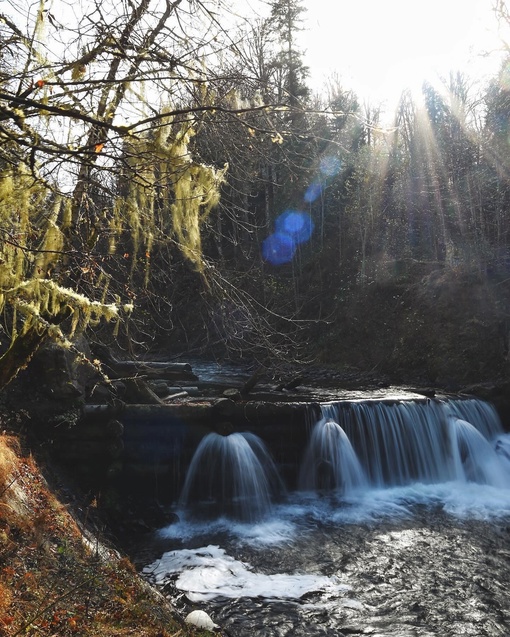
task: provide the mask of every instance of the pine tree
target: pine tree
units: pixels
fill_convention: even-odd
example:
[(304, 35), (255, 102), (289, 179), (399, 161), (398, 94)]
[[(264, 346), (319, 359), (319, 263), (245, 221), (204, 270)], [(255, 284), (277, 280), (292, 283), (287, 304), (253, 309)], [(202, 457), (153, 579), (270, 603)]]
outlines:
[(308, 74), (308, 70), (303, 61), (303, 54), (297, 43), (297, 35), (302, 29), (302, 21), (301, 17), (305, 10), (300, 0), (275, 0), (271, 5), (271, 19), (273, 23), (273, 28), (277, 34), (281, 46), (276, 63), (281, 73), (281, 87), (283, 91), (283, 99), (292, 107), (300, 106), (301, 100), (308, 98), (309, 92), (305, 82)]

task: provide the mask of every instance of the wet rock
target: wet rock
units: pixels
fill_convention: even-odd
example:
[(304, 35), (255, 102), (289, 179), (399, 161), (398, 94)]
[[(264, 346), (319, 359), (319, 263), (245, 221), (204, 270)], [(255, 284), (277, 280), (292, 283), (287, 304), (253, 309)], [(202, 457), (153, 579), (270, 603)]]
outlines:
[(214, 431), (219, 434), (225, 436), (229, 435), (235, 431), (234, 427), (232, 423), (228, 421), (222, 421), (220, 422), (214, 426)]
[(236, 400), (240, 400), (242, 396), (241, 392), (237, 389), (233, 388), (230, 388), (223, 391), (223, 397), (236, 401)]
[(224, 416), (229, 416), (233, 414), (236, 406), (234, 401), (230, 398), (224, 397), (216, 400), (213, 405), (213, 410), (215, 414), (220, 414)]
[(201, 629), (213, 632), (217, 631), (221, 628), (216, 624), (214, 623), (210, 617), (205, 611), (199, 610), (195, 610), (188, 614), (185, 619), (185, 623), (193, 625), (200, 629)]

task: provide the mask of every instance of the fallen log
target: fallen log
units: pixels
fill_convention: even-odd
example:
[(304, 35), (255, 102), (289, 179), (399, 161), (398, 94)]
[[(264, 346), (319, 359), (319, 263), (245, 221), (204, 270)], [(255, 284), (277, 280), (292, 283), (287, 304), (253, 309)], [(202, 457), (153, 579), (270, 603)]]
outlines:
[(289, 391), (296, 388), (301, 385), (302, 385), (305, 379), (303, 375), (298, 375), (292, 379), (288, 382), (282, 383), (275, 388), (275, 390), (280, 392), (283, 391)]
[(149, 420), (153, 422), (159, 421), (164, 422), (170, 419), (182, 421), (201, 422), (208, 419), (212, 422), (228, 419), (238, 423), (251, 423), (278, 422), (278, 418), (286, 418), (295, 417), (299, 420), (308, 410), (320, 411), (316, 403), (308, 402), (272, 402), (258, 401), (236, 402), (227, 398), (220, 398), (212, 400), (181, 403), (141, 404), (95, 405), (89, 404), (84, 406), (84, 416), (88, 418), (98, 415), (116, 418), (123, 422), (127, 419), (142, 423)]
[(159, 361), (150, 361), (122, 360), (117, 358), (105, 347), (97, 345), (92, 348), (104, 366), (106, 374), (111, 378), (120, 378), (138, 376), (142, 376), (146, 379), (189, 380), (194, 381), (199, 379), (192, 371), (192, 366), (188, 363)]
[(133, 377), (140, 377), (146, 380), (167, 380), (175, 382), (182, 381), (198, 381), (198, 377), (191, 371), (175, 370), (170, 367), (159, 367), (155, 368), (142, 364), (130, 364), (113, 367), (107, 364), (103, 364), (104, 371), (110, 379), (123, 379)]
[(124, 381), (127, 389), (126, 398), (129, 397), (134, 403), (162, 404), (162, 400), (157, 395), (148, 385), (145, 381), (139, 378), (131, 378)]
[(147, 361), (125, 360), (117, 360), (117, 364), (118, 363), (147, 368), (148, 369), (155, 369), (153, 370), (161, 369), (172, 370), (176, 372), (192, 372), (192, 366), (188, 363), (169, 362), (161, 361)]
[(239, 392), (243, 395), (248, 395), (257, 384), (265, 372), (267, 368), (262, 364), (251, 376), (241, 388)]
[(180, 392), (179, 392), (167, 395), (163, 400), (165, 404), (173, 400), (188, 397), (189, 395), (187, 391), (182, 391)]
[(202, 395), (202, 391), (196, 386), (191, 386), (184, 385), (180, 386), (167, 386), (167, 392), (166, 396), (170, 396), (175, 399), (175, 394), (182, 392), (186, 392), (187, 395), (191, 397), (199, 397)]

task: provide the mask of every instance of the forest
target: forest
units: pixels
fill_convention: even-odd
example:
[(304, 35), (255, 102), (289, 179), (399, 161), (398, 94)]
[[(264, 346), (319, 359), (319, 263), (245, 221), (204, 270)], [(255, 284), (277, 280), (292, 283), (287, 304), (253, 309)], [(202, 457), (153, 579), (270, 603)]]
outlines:
[[(79, 336), (111, 346), (126, 356), (202, 357), (256, 361), (267, 366), (320, 364), (353, 373), (359, 370), (400, 382), (411, 379), (446, 386), (506, 377), (508, 370), (510, 320), (510, 83), (507, 63), (480, 88), (464, 73), (452, 71), (440, 87), (425, 83), (419, 95), (404, 90), (391, 123), (382, 122), (381, 107), (365, 103), (334, 76), (319, 94), (307, 85), (308, 72), (298, 38), (305, 10), (300, 0), (271, 0), (267, 16), (241, 20), (228, 6), (203, 0), (93, 2), (73, 11), (63, 3), (60, 12), (41, 1), (35, 4), (7, 2), (0, 18), (0, 286), (1, 332), (0, 387), (5, 387), (26, 366), (42, 343), (52, 340), (80, 355)], [(495, 9), (501, 22), (510, 26), (507, 4), (500, 1)]]
[[(510, 286), (510, 8), (505, 0), (493, 0), (503, 39), (493, 44), (502, 64), (481, 83), (457, 69), (415, 91), (404, 89), (390, 118), (383, 105), (369, 102), (333, 74), (319, 91), (313, 87), (301, 38), (306, 13), (305, 0), (266, 0), (257, 15), (241, 0), (4, 0), (0, 5), (0, 635), (181, 637), (207, 634), (270, 635), (379, 634), (506, 635), (510, 621), (508, 594)], [(206, 607), (218, 621), (199, 633), (184, 615), (204, 600), (186, 595), (150, 556), (166, 548), (196, 549), (202, 541), (219, 545), (197, 550), (231, 574), (241, 564), (244, 581), (263, 575), (253, 594), (236, 583), (233, 597), (208, 595)], [(227, 386), (205, 382), (195, 372), (200, 364), (234, 369)], [(287, 596), (296, 574), (312, 575), (313, 587)], [(197, 511), (206, 519), (195, 536), (187, 524)], [(219, 546), (226, 538), (236, 561)], [(248, 513), (238, 517), (234, 505), (240, 502)]]

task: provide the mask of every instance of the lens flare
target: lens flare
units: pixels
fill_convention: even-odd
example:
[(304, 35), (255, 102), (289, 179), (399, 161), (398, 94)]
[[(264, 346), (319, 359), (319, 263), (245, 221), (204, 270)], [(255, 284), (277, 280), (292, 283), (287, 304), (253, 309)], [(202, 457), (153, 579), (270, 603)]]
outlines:
[(291, 210), (287, 210), (278, 217), (275, 224), (276, 233), (284, 234), (291, 238), (296, 243), (302, 243), (309, 240), (313, 231), (314, 224), (309, 214), (301, 211)]
[(318, 175), (314, 181), (310, 185), (307, 189), (304, 195), (304, 201), (308, 203), (312, 203), (318, 199), (324, 192), (328, 184), (334, 176), (340, 172), (341, 166), (341, 161), (338, 157), (331, 155), (327, 155), (322, 157), (319, 164)]
[(340, 171), (341, 165), (341, 160), (337, 157), (330, 155), (321, 158), (319, 170), (322, 174), (327, 177), (332, 177), (336, 175)]
[(280, 232), (276, 232), (265, 239), (262, 243), (262, 255), (264, 260), (274, 265), (281, 265), (290, 262), (294, 255), (297, 243), (287, 234)]
[[(275, 233), (263, 241), (262, 248), (262, 255), (265, 260), (275, 265), (279, 265), (290, 262), (294, 256), (297, 245), (309, 240), (314, 230), (314, 224), (309, 214), (299, 210), (286, 210), (275, 221)], [(321, 158), (317, 171), (316, 179), (311, 183), (305, 192), (303, 198), (304, 202), (311, 204), (322, 196), (328, 184), (341, 169), (341, 160), (333, 155), (326, 155)]]
[(323, 184), (316, 181), (311, 184), (306, 191), (304, 195), (304, 201), (308, 203), (312, 203), (318, 199), (321, 195), (324, 189)]

